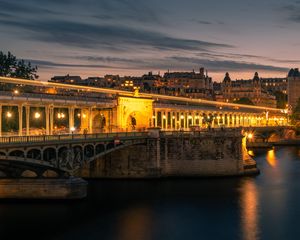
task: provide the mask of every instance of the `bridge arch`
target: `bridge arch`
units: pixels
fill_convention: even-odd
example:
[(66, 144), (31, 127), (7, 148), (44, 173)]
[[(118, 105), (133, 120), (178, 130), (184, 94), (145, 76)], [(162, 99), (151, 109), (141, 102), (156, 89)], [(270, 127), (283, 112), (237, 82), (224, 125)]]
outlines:
[(26, 157), (29, 158), (39, 160), (43, 159), (41, 158), (42, 154), (42, 151), (39, 149), (29, 149), (31, 150), (27, 151)]
[(94, 145), (90, 144), (86, 145), (84, 147), (84, 156), (88, 158), (90, 158), (94, 156), (95, 152)]
[(25, 152), (21, 150), (11, 150), (8, 155), (11, 156), (20, 157), (21, 158), (25, 158)]
[(56, 157), (56, 149), (52, 147), (49, 147), (43, 150), (43, 160), (49, 162), (55, 161)]
[(95, 148), (95, 153), (96, 155), (101, 153), (105, 151), (106, 147), (105, 148), (105, 144), (97, 144)]

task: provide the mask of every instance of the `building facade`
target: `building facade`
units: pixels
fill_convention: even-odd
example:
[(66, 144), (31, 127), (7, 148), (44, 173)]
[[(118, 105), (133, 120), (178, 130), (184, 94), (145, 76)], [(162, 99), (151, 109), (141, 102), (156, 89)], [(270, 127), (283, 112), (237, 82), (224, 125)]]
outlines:
[(226, 73), (225, 77), (221, 85), (221, 94), (216, 95), (216, 100), (219, 101), (230, 102), (234, 102), (238, 101), (243, 98), (246, 98), (252, 101), (253, 104), (259, 106), (272, 107), (276, 108), (276, 100), (275, 96), (268, 92), (263, 86), (262, 81), (259, 77), (258, 73), (256, 72), (252, 80), (238, 80), (232, 81), (228, 73)]
[(296, 107), (298, 99), (299, 99), (300, 95), (300, 76), (299, 69), (297, 68), (293, 69), (291, 69), (288, 74), (287, 81), (288, 79), (288, 102), (289, 104), (292, 108), (293, 109)]

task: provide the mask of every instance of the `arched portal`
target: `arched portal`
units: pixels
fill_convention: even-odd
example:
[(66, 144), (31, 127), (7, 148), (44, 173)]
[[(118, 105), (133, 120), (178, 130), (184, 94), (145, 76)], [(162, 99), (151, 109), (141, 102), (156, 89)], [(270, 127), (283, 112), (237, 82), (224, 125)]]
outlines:
[(119, 97), (118, 99), (117, 114), (117, 125), (120, 129), (129, 131), (133, 130), (132, 122), (136, 122), (135, 123), (134, 129), (138, 130), (146, 128), (150, 126), (151, 118), (152, 120), (153, 110), (153, 99), (149, 99), (136, 97)]

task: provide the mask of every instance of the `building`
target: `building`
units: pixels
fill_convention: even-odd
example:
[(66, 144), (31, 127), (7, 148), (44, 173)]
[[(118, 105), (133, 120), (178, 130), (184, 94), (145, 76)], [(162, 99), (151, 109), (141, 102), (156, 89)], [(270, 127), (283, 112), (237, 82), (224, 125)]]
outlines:
[(282, 92), (283, 94), (287, 94), (287, 78), (261, 78), (262, 84), (265, 89), (270, 92), (274, 93), (278, 92)]
[(79, 76), (71, 76), (68, 74), (64, 76), (55, 76), (51, 78), (50, 82), (62, 83), (71, 84), (82, 84), (83, 82), (82, 78)]
[(265, 89), (259, 76), (257, 72), (256, 72), (252, 80), (238, 80), (232, 81), (230, 77), (228, 72), (227, 72), (223, 81), (221, 89), (221, 94), (217, 95), (216, 98), (217, 101), (234, 102), (238, 101), (243, 98), (246, 98), (252, 101), (254, 105), (261, 106), (272, 107), (276, 108), (276, 100), (275, 96), (270, 93)]
[(288, 79), (288, 103), (292, 108), (293, 109), (296, 107), (298, 99), (299, 99), (300, 95), (300, 76), (299, 69), (297, 68), (293, 69), (291, 69), (288, 74), (287, 81)]

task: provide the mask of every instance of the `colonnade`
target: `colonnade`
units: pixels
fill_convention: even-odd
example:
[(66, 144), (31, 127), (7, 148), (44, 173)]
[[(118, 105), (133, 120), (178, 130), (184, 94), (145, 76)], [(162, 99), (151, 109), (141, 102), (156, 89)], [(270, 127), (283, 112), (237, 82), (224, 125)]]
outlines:
[[(93, 109), (92, 107), (86, 108), (81, 108), (73, 106), (60, 106), (48, 105), (42, 106), (23, 104), (16, 105), (8, 104), (0, 104), (0, 136), (4, 135), (2, 131), (3, 127), (3, 119), (7, 117), (7, 121), (18, 121), (18, 135), (20, 136), (24, 135), (28, 136), (31, 135), (30, 133), (32, 121), (39, 121), (43, 120), (45, 122), (43, 125), (44, 130), (43, 134), (52, 135), (56, 129), (55, 124), (55, 119), (67, 119), (68, 123), (66, 127), (70, 133), (79, 130), (75, 128), (75, 117), (77, 117), (80, 121), (80, 132), (82, 133), (85, 128), (91, 134), (93, 130), (93, 120), (92, 113)], [(4, 107), (17, 107), (17, 115), (15, 111), (4, 111)], [(63, 109), (65, 111), (58, 112), (55, 117), (55, 109), (59, 110)], [(75, 109), (79, 110), (75, 116)], [(32, 111), (32, 109), (35, 109), (38, 108), (38, 110)], [(25, 126), (23, 120), (25, 116)], [(24, 127), (26, 132), (23, 131)]]
[(178, 110), (174, 110), (154, 109), (152, 119), (152, 127), (160, 127), (165, 130), (177, 130), (181, 129), (184, 130), (188, 130), (192, 127), (224, 127), (256, 126), (264, 126), (287, 125), (287, 119), (282, 117), (266, 117), (265, 114), (259, 113), (248, 113), (226, 112), (199, 111)]

